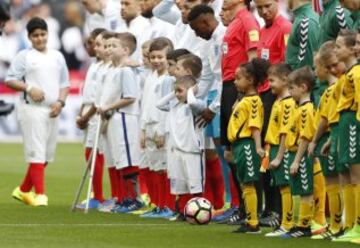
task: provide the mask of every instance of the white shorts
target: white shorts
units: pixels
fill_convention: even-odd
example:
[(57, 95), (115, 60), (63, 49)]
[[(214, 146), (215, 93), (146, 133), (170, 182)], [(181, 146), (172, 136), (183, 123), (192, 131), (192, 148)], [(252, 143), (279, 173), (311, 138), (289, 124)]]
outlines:
[(148, 168), (153, 171), (158, 171), (165, 170), (167, 169), (166, 158), (166, 140), (164, 147), (163, 147), (159, 149), (156, 147), (155, 139), (155, 130), (154, 125), (148, 125), (145, 131), (146, 135), (146, 139), (145, 143), (146, 147), (145, 149), (142, 149), (141, 168)]
[[(109, 121), (107, 132), (105, 136), (108, 146), (107, 148), (110, 150), (111, 158), (114, 166), (118, 169), (122, 169), (131, 166), (138, 166), (140, 162), (140, 142), (139, 129), (138, 116), (115, 112)], [(108, 152), (105, 151), (105, 157)]]
[(204, 158), (203, 154), (190, 153), (186, 153), (173, 148), (169, 150), (169, 154), (168, 158), (169, 164), (171, 163), (169, 174), (171, 185), (171, 194), (190, 194), (203, 193), (204, 189), (205, 171)]
[(58, 131), (58, 118), (50, 118), (50, 107), (30, 105), (30, 104), (20, 103), (17, 109), (17, 117), (21, 131), (22, 131), (24, 144), (25, 160), (28, 163), (38, 163), (53, 162), (56, 148)]

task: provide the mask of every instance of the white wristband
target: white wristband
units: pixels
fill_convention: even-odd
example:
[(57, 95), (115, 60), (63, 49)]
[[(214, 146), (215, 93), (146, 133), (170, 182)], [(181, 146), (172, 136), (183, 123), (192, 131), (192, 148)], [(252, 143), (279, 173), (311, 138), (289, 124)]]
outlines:
[(33, 87), (32, 85), (28, 85), (26, 88), (26, 92), (29, 93)]

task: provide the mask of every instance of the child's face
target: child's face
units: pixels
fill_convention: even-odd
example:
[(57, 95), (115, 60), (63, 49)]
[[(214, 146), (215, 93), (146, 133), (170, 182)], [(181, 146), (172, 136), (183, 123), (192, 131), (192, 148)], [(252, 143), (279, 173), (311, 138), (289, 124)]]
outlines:
[(185, 68), (184, 68), (183, 64), (183, 60), (179, 60), (178, 62), (177, 60), (175, 71), (175, 77), (190, 76), (192, 75), (191, 71), (190, 71)]
[(187, 90), (188, 90), (184, 85), (180, 84), (175, 84), (175, 93), (176, 97), (180, 102), (185, 103), (187, 100)]
[(240, 92), (246, 92), (253, 84), (252, 79), (249, 78), (246, 74), (245, 70), (243, 68), (239, 68), (236, 70), (235, 77), (235, 83), (236, 89)]
[(97, 58), (102, 60), (103, 59), (105, 58), (105, 50), (104, 41), (102, 37), (102, 35), (98, 35), (95, 39), (95, 41), (94, 50)]
[(339, 36), (336, 40), (336, 47), (335, 51), (337, 56), (339, 60), (343, 61), (347, 61), (349, 58), (353, 56), (353, 52), (346, 46), (345, 41), (343, 37)]
[(162, 71), (166, 70), (168, 66), (166, 57), (167, 51), (167, 49), (162, 49), (164, 50), (154, 51), (150, 52), (150, 62), (153, 69), (157, 71)]
[(85, 46), (86, 50), (90, 57), (92, 57), (96, 56), (95, 49), (94, 51), (95, 46), (95, 42), (94, 38), (90, 37), (88, 38), (87, 38), (85, 42)]
[(40, 29), (35, 29), (28, 37), (32, 44), (33, 48), (39, 51), (43, 51), (47, 49), (46, 48), (48, 37), (48, 33), (46, 30)]
[(328, 76), (328, 71), (326, 67), (322, 64), (319, 56), (317, 54), (314, 59), (315, 68), (315, 72), (318, 78), (318, 79), (322, 81), (327, 80)]
[(169, 75), (172, 76), (176, 76), (176, 68), (177, 64), (176, 61), (172, 60), (168, 60), (168, 66), (169, 64), (168, 71)]
[(294, 83), (290, 83), (289, 86), (289, 90), (291, 95), (296, 102), (299, 102), (302, 96), (306, 93), (306, 89), (307, 89), (306, 85), (302, 84), (298, 85)]
[(108, 40), (109, 44), (109, 48), (112, 60), (116, 60), (116, 61), (128, 56), (128, 49), (122, 45), (121, 41), (117, 38), (111, 38)]
[(270, 74), (268, 78), (268, 80), (269, 80), (272, 93), (275, 93), (273, 94), (278, 95), (282, 93), (284, 89), (288, 88), (286, 79), (276, 75), (272, 75)]
[(344, 62), (340, 61), (337, 57), (338, 56), (333, 55), (326, 61), (325, 65), (324, 65), (327, 70), (327, 72), (331, 73), (334, 76), (338, 78), (345, 72), (345, 66)]
[(356, 37), (356, 41), (354, 49), (357, 57), (358, 59), (360, 56), (360, 33), (358, 33)]
[(104, 41), (104, 57), (108, 59), (109, 59), (113, 58), (111, 56), (111, 39), (108, 39)]

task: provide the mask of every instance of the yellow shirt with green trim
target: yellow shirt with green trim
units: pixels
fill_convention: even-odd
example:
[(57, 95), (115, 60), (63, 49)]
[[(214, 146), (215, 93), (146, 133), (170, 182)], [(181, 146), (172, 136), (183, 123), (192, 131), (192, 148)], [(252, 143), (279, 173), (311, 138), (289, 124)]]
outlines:
[(315, 133), (315, 110), (313, 104), (309, 101), (304, 103), (296, 108), (292, 117), (290, 121), (291, 122), (290, 131), (286, 137), (285, 145), (288, 150), (292, 151), (296, 151), (298, 147), (301, 138), (311, 141)]
[(230, 118), (227, 131), (227, 135), (230, 142), (234, 142), (239, 139), (243, 138), (247, 138), (252, 136), (251, 128), (256, 128), (261, 131), (263, 125), (264, 117), (263, 103), (258, 95), (254, 95), (252, 96), (247, 96), (243, 97), (241, 101), (236, 105)]
[(356, 65), (351, 68), (348, 71), (345, 75), (345, 80), (342, 80), (341, 91), (337, 107), (337, 110), (339, 113), (346, 110), (357, 111), (357, 105), (355, 102), (355, 86), (352, 77), (354, 74), (354, 70), (356, 70), (357, 65)]
[[(315, 124), (316, 122), (316, 127), (318, 126), (321, 118), (322, 117), (326, 119), (328, 121), (330, 110), (331, 112), (330, 106), (331, 102), (330, 100), (333, 94), (333, 92), (335, 88), (335, 84), (332, 84), (325, 90), (320, 99), (320, 102), (316, 112), (316, 118)], [(328, 128), (327, 131), (330, 131)]]
[(357, 65), (353, 66), (351, 70), (346, 74), (346, 78), (354, 87), (355, 101), (357, 114), (356, 117), (359, 122), (360, 120), (360, 79), (360, 64), (358, 63)]
[(345, 74), (343, 74), (337, 81), (334, 85), (333, 88), (332, 94), (329, 100), (329, 104), (328, 121), (329, 126), (333, 124), (337, 124), (339, 122), (340, 116), (339, 112), (337, 111), (337, 107), (341, 93), (342, 86), (346, 78)]
[(293, 114), (295, 107), (296, 103), (291, 96), (285, 98), (276, 100), (272, 107), (271, 114), (265, 140), (267, 144), (275, 145), (279, 145), (280, 141), (280, 134), (287, 134), (290, 130), (290, 118)]

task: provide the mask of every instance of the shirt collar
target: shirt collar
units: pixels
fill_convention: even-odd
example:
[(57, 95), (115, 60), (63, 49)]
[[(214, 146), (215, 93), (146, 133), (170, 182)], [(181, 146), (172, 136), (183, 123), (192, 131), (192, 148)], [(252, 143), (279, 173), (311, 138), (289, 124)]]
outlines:
[(307, 12), (311, 11), (312, 9), (311, 3), (307, 3), (305, 4), (301, 6), (300, 6), (293, 11), (294, 15), (297, 16), (302, 15), (300, 14), (305, 14)]
[(212, 40), (218, 40), (216, 39), (220, 36), (223, 37), (226, 30), (226, 29), (221, 22), (219, 22), (211, 37)]

